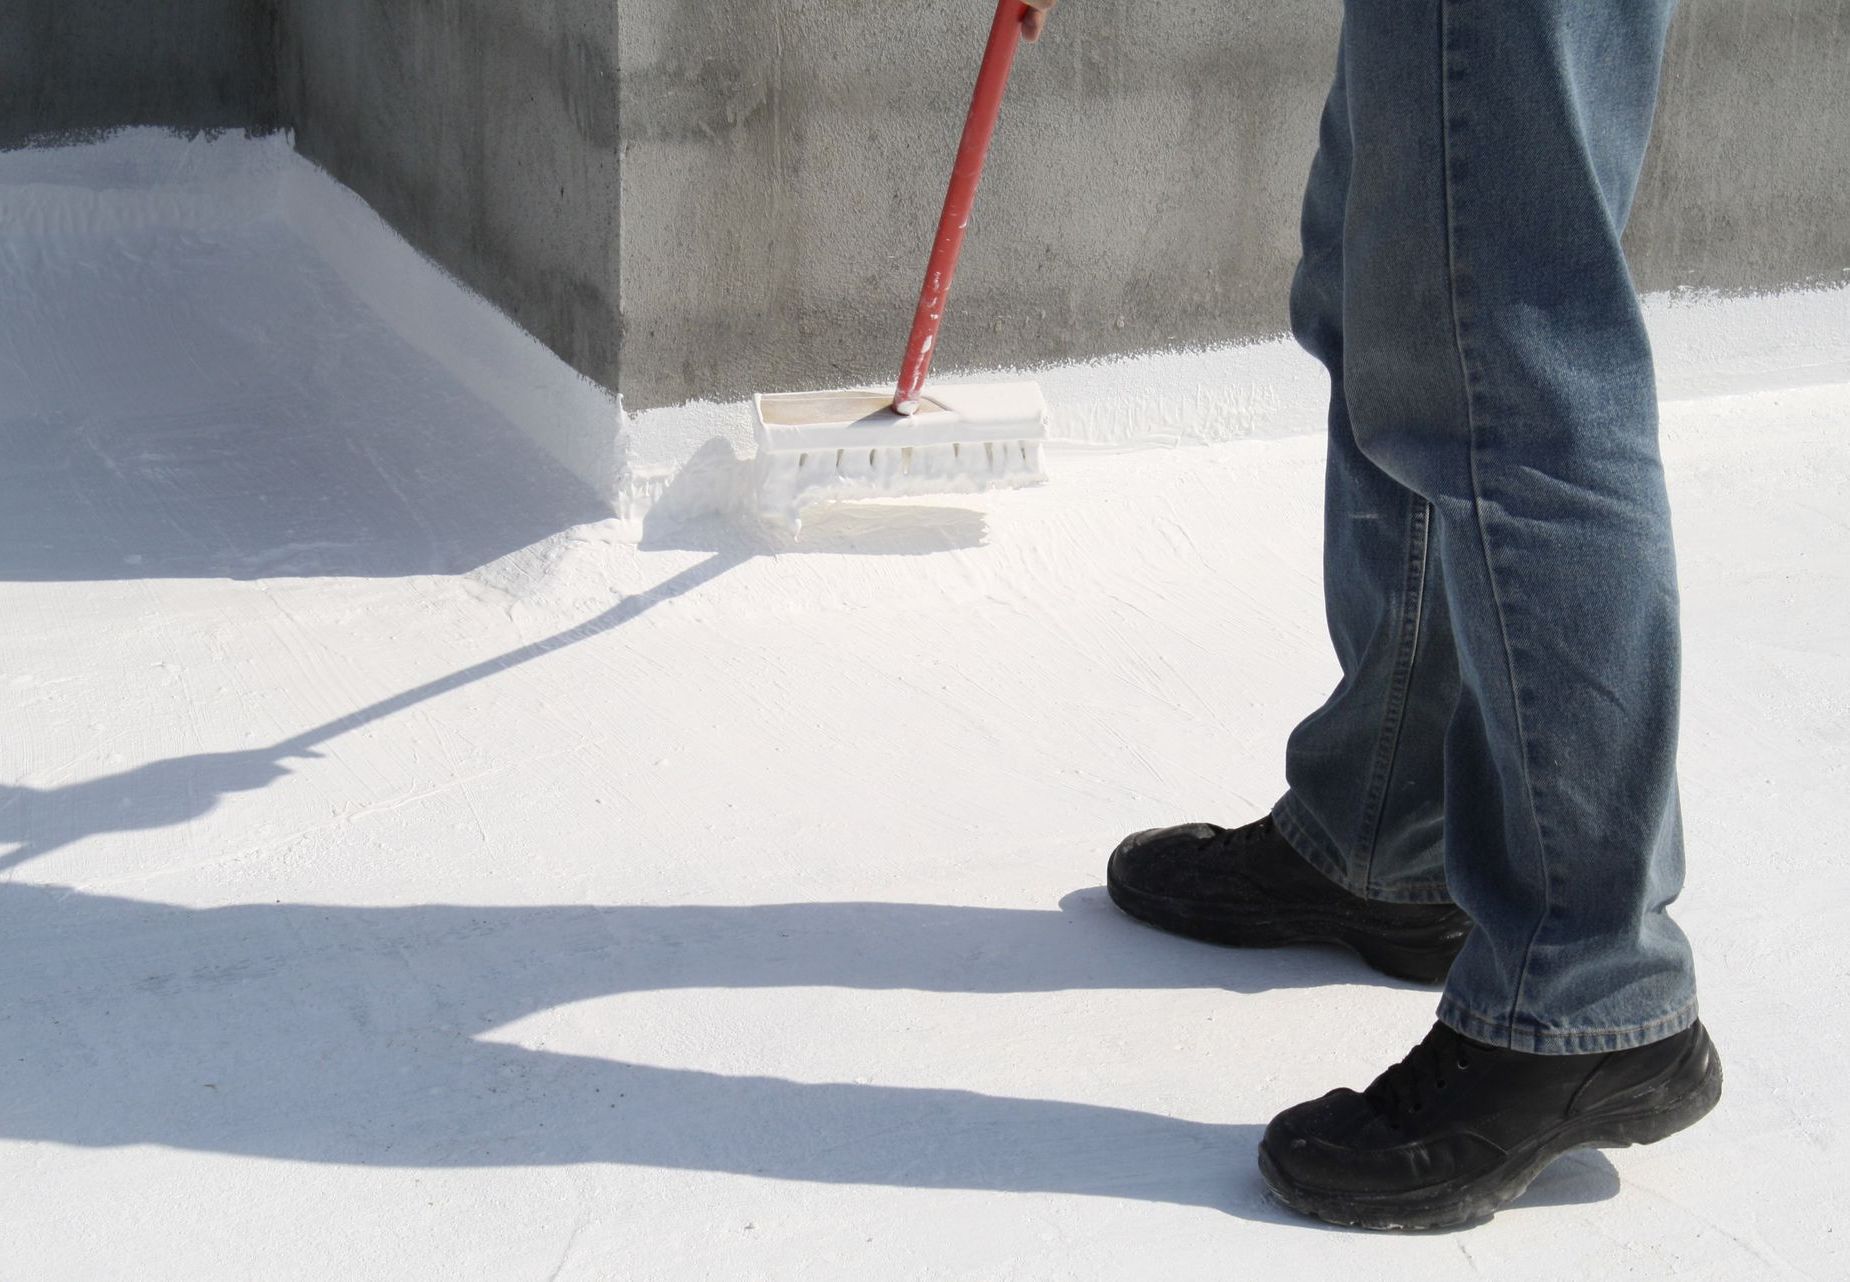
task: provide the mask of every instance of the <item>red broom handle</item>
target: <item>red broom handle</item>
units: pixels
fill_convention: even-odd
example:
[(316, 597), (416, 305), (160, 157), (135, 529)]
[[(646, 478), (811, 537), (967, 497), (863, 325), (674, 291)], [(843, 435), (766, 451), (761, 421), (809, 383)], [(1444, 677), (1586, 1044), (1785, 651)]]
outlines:
[(929, 371), (944, 310), (1013, 63), (1021, 38), (1022, 20), (1033, 10), (1022, 0), (999, 0), (952, 174), (900, 372), (894, 404), (895, 411), (908, 416), (918, 408), (921, 389)]

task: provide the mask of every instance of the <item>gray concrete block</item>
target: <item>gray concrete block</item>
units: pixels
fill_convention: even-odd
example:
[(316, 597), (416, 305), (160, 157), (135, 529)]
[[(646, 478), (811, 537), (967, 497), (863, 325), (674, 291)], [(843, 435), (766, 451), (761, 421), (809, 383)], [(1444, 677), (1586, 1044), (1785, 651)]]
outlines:
[[(887, 378), (895, 369), (991, 7), (986, 0), (765, 0), (169, 0), (0, 0), (0, 146), (52, 132), (142, 122), (202, 127), (291, 123), (302, 151), (365, 197), (419, 249), (499, 305), (580, 371), (622, 394), (629, 409)], [(1023, 50), (939, 347), (944, 368), (1019, 365), (1258, 337), (1283, 331), (1301, 189), (1334, 56), (1339, 3), (1066, 0), (1041, 45)], [(1850, 0), (1686, 0), (1673, 30), (1658, 128), (1627, 242), (1641, 286), (1759, 290), (1844, 280), (1850, 257)]]
[(417, 247), (505, 309), (575, 367), (612, 387), (618, 386), (618, 103), (614, 5), (603, 0), (290, 0), (281, 46), (281, 92), (302, 151), (366, 198)]
[(1834, 284), (1850, 280), (1850, 0), (1801, 0), (1773, 5), (1762, 0), (1684, 0), (1671, 31), (1654, 139), (1626, 240), (1638, 282), (1645, 290), (1692, 287), (1754, 292), (1798, 284)]
[(190, 131), (221, 128), (274, 129), (280, 125), (273, 52), (276, 12), (271, 0), (0, 0), (0, 149), (53, 141), (126, 125), (163, 125)]
[[(666, 5), (625, 0), (622, 26), (625, 397), (633, 405), (888, 377), (895, 372), (991, 10), (964, 0), (893, 6), (802, 0), (744, 8), (712, 0)], [(1285, 286), (1295, 253), (1296, 204), (1334, 56), (1335, 12), (1287, 5), (1235, 6), (1196, 0), (1153, 6), (1115, 0), (1069, 4), (1044, 42), (1022, 51), (938, 350), (946, 367), (1041, 362), (1282, 330)]]
[[(905, 6), (798, 0), (744, 7), (715, 0), (621, 0), (620, 80), (623, 95), (621, 387), (632, 409), (763, 389), (839, 385), (888, 376), (896, 364), (990, 9), (969, 0), (925, 0)], [(1297, 205), (1334, 56), (1339, 6), (1073, 0), (1060, 9), (1044, 43), (1022, 53), (946, 322), (939, 358), (947, 368), (1036, 363), (1278, 334), (1286, 327), (1285, 290), (1296, 255)], [(1628, 240), (1641, 286), (1761, 290), (1846, 279), (1850, 255), (1850, 0), (1686, 0), (1673, 30), (1658, 128)]]

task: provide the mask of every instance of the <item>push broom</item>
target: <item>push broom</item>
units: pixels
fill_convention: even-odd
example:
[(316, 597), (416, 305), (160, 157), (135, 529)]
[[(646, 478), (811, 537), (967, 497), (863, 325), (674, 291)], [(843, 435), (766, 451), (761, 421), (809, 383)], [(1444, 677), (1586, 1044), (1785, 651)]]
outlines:
[(1043, 482), (1041, 447), (1046, 434), (1046, 406), (1036, 382), (925, 386), (953, 277), (1024, 23), (1042, 7), (1019, 0), (999, 0), (952, 173), (895, 391), (871, 388), (755, 396), (758, 506), (765, 519), (796, 527), (802, 509), (819, 502), (884, 496), (973, 492)]

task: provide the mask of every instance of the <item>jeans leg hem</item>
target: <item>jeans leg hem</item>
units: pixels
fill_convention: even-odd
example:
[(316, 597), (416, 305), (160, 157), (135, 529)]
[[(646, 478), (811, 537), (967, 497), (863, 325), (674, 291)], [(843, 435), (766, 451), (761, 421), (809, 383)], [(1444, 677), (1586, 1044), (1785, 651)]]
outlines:
[(1272, 820), (1295, 852), (1317, 871), (1351, 894), (1374, 902), (1418, 904), (1452, 903), (1449, 887), (1443, 882), (1423, 882), (1391, 887), (1370, 886), (1349, 875), (1347, 861), (1303, 811), (1292, 793), (1288, 793), (1273, 807)]
[(1480, 1015), (1449, 996), (1441, 1001), (1437, 1017), (1442, 1023), (1472, 1040), (1524, 1053), (1548, 1055), (1598, 1054), (1631, 1049), (1674, 1036), (1695, 1024), (1698, 1014), (1695, 998), (1669, 1013), (1646, 1022), (1615, 1029), (1544, 1029)]

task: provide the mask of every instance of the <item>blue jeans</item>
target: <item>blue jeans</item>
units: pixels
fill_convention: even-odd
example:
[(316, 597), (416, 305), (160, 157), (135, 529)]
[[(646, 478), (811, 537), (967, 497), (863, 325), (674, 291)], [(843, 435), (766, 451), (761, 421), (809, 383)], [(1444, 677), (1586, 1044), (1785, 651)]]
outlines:
[(1564, 1054), (1626, 1049), (1680, 1032), (1697, 1017), (1690, 946), (1666, 910), (1682, 887), (1683, 859), (1675, 770), (1679, 672), (1678, 597), (1650, 351), (1620, 243), (1649, 133), (1671, 0), (1347, 0), (1339, 64), (1306, 197), (1291, 313), (1296, 338), (1331, 371), (1324, 575), (1328, 623), (1344, 676), (1333, 695), (1291, 736), (1277, 826), (1307, 860), (1356, 894), (1394, 902), (1457, 901), (1477, 924), (1447, 983), (1439, 1018), (1467, 1036), (1522, 1051)]

